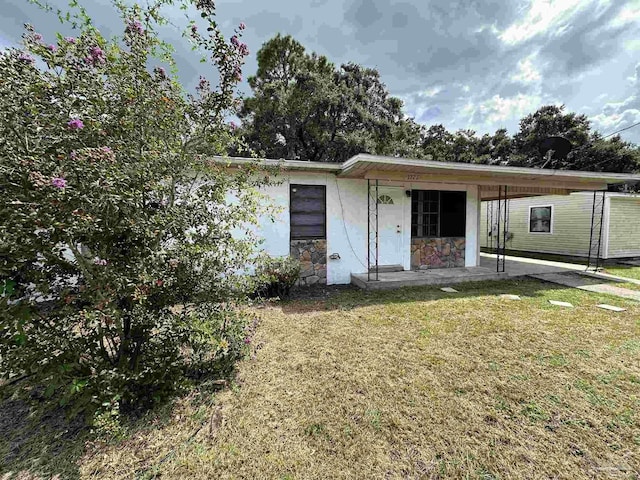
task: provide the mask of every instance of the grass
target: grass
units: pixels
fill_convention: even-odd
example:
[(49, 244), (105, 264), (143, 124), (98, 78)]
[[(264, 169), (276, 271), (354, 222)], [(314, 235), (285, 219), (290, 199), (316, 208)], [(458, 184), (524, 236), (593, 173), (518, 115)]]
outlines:
[[(57, 473), (62, 478), (247, 478), (292, 479), (323, 478), (453, 478), (486, 479), (527, 478), (637, 478), (640, 473), (640, 304), (530, 280), (456, 285), (457, 294), (446, 294), (435, 288), (417, 288), (386, 292), (345, 291), (321, 300), (295, 300), (259, 309), (262, 322), (256, 337), (256, 355), (241, 362), (236, 383), (214, 397), (181, 399), (137, 421), (122, 441), (98, 442), (85, 435), (64, 444), (53, 459), (38, 460), (41, 447), (54, 439), (41, 437), (22, 454), (10, 453), (3, 471), (23, 472), (25, 478), (46, 478)], [(627, 307), (626, 312), (616, 314), (594, 307), (603, 302)], [(10, 434), (0, 440), (0, 465), (7, 456)], [(550, 306), (548, 299), (572, 302), (577, 307), (566, 309)], [(498, 298), (502, 292), (521, 295), (521, 302)], [(221, 425), (212, 420), (221, 414)]]
[(640, 280), (640, 267), (636, 267), (628, 266), (616, 265), (618, 266), (605, 266), (605, 272), (610, 274), (633, 279)]

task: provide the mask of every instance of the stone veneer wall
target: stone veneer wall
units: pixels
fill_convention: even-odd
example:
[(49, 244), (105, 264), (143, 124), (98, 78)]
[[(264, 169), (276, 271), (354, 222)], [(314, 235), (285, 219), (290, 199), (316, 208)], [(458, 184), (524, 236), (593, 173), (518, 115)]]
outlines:
[(300, 261), (301, 267), (301, 271), (300, 278), (297, 284), (303, 286), (317, 284), (326, 284), (327, 276), (327, 243), (325, 239), (310, 239), (308, 240), (291, 240), (290, 247), (290, 256)]
[(465, 237), (447, 237), (443, 238), (411, 238), (411, 268), (440, 268), (465, 267)]

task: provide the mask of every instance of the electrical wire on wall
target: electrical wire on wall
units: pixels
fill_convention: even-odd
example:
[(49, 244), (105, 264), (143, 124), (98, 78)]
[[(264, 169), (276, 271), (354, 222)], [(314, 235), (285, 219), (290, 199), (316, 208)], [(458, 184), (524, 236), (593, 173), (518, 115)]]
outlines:
[(334, 176), (334, 178), (338, 195), (341, 212), (343, 228), (350, 248), (354, 256), (363, 267), (367, 270), (367, 265), (362, 261), (360, 259), (356, 253), (354, 248), (351, 242), (346, 226), (346, 222), (344, 213), (344, 209), (337, 177)]

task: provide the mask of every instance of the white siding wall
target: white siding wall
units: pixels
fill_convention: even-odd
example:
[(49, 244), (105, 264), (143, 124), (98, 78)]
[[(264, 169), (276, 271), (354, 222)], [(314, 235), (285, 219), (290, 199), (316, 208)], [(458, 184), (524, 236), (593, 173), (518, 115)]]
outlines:
[[(287, 174), (281, 184), (265, 188), (263, 192), (281, 209), (273, 222), (267, 217), (262, 218), (259, 225), (251, 229), (264, 239), (262, 246), (267, 253), (276, 256), (289, 255), (289, 184), (305, 184), (326, 185), (327, 211), (327, 255), (338, 253), (341, 258), (337, 260), (327, 259), (327, 284), (349, 284), (351, 273), (366, 273), (367, 257), (367, 181), (359, 179), (339, 179), (332, 173), (292, 172)], [(466, 267), (479, 265), (478, 225), (480, 217), (480, 204), (478, 186), (455, 185), (432, 183), (421, 183), (380, 181), (380, 187), (393, 186), (409, 189), (458, 190), (467, 191), (466, 256)], [(411, 216), (411, 201), (403, 196), (403, 216), (399, 220), (402, 226), (403, 265), (406, 270), (410, 270)]]
[(610, 213), (608, 245), (608, 258), (615, 258), (640, 256), (640, 196), (619, 196), (613, 195), (607, 200), (611, 203), (609, 209)]
[[(513, 238), (506, 245), (507, 249), (544, 253), (550, 253), (575, 256), (588, 256), (593, 200), (593, 193), (576, 192), (570, 195), (560, 195), (531, 197), (509, 200), (509, 226), (508, 231), (513, 234)], [(533, 206), (545, 206), (552, 205), (552, 233), (529, 233), (529, 209)], [(487, 234), (489, 229), (487, 221), (487, 202), (483, 202), (481, 212), (480, 235), (482, 247), (491, 246)], [(604, 236), (607, 218), (603, 229), (603, 258), (606, 250)], [(494, 202), (494, 216), (497, 209), (497, 202)]]

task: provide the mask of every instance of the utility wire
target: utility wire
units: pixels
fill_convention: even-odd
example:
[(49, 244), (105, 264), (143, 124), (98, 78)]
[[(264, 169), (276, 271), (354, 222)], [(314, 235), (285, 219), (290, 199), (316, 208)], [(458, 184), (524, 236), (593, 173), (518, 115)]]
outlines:
[[(636, 123), (631, 125), (615, 131), (599, 138), (598, 140), (602, 140), (610, 137), (619, 133), (630, 129), (640, 125), (640, 121)], [(589, 142), (573, 150), (572, 153), (574, 153), (588, 147), (589, 146), (593, 144), (593, 141), (589, 141)]]
[(618, 130), (603, 137), (601, 138), (603, 139), (607, 138), (621, 132), (632, 128), (640, 125), (640, 121), (636, 123), (631, 125), (624, 128)]

